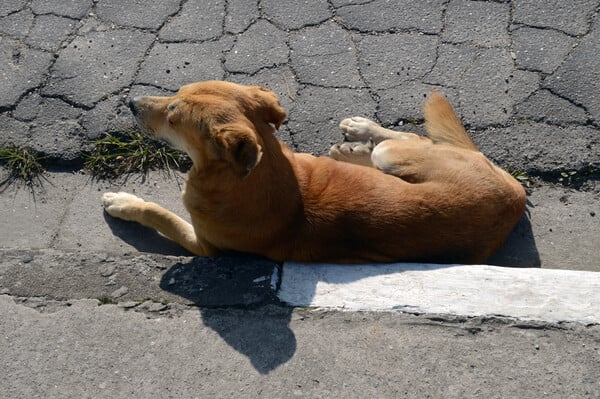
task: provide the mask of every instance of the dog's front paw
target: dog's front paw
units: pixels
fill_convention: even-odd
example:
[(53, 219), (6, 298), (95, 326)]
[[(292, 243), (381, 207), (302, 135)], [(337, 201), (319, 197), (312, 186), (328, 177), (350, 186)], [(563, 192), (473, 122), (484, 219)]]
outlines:
[(366, 118), (360, 117), (353, 117), (351, 118), (347, 118), (341, 121), (339, 126), (343, 133), (347, 141), (357, 141), (366, 142), (373, 138), (376, 134), (376, 130), (379, 126), (378, 124)]
[(102, 195), (102, 204), (107, 213), (113, 217), (121, 218), (122, 219), (132, 221), (136, 220), (136, 216), (141, 209), (145, 201), (137, 196), (123, 192), (114, 193), (112, 192), (108, 192)]

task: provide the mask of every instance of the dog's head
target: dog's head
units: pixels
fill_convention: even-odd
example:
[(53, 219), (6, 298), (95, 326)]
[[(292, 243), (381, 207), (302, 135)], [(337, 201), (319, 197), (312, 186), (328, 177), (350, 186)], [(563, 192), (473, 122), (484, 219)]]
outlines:
[(143, 96), (130, 99), (129, 106), (137, 121), (144, 131), (152, 137), (165, 140), (175, 147), (188, 153), (197, 167), (204, 168), (211, 164), (227, 165), (237, 176), (246, 177), (261, 160), (264, 145), (263, 134), (273, 134), (273, 126), (278, 129), (286, 117), (286, 113), (280, 105), (276, 94), (265, 88), (258, 86), (244, 86), (221, 81), (208, 81), (183, 86), (173, 97), (159, 97)]

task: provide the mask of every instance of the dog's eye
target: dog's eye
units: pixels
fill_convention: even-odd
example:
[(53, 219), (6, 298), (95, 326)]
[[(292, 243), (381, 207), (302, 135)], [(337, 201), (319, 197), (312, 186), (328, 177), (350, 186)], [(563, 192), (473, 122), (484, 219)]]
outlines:
[(167, 110), (169, 111), (173, 111), (176, 107), (176, 103), (171, 103), (167, 106)]

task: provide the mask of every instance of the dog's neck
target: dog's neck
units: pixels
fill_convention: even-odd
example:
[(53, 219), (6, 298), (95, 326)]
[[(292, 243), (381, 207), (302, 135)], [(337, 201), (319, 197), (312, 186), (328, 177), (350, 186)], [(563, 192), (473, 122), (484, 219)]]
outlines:
[[(185, 190), (196, 194), (194, 199), (188, 198), (185, 205), (195, 208), (199, 211), (211, 212), (217, 209), (236, 209), (236, 213), (242, 212), (245, 207), (251, 208), (256, 215), (258, 209), (263, 208), (264, 212), (282, 211), (281, 206), (290, 209), (301, 206), (302, 199), (296, 176), (290, 161), (293, 157), (291, 149), (277, 139), (270, 130), (258, 135), (263, 154), (260, 161), (246, 177), (237, 176), (227, 162), (220, 160), (210, 160), (199, 165), (196, 161), (188, 174), (186, 186), (193, 186), (193, 190)], [(275, 129), (267, 124), (257, 127), (273, 130)]]
[[(289, 148), (273, 137), (262, 140), (263, 152), (262, 159), (245, 178), (235, 174), (226, 163), (212, 164), (209, 169), (199, 169), (195, 167), (189, 172), (183, 195), (184, 205), (190, 213), (198, 235), (203, 236), (203, 232), (210, 232), (211, 244), (222, 249), (233, 248), (233, 243), (245, 243), (246, 247), (237, 249), (252, 252), (262, 248), (282, 248), (294, 240), (295, 230), (288, 227), (302, 224), (297, 220), (304, 217), (303, 201), (292, 163), (295, 157)], [(240, 231), (239, 225), (248, 226)]]

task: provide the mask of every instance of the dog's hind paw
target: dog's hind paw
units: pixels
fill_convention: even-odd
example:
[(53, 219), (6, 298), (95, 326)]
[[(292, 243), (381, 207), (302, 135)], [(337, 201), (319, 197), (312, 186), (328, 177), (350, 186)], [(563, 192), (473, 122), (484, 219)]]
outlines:
[(132, 221), (136, 220), (140, 210), (145, 201), (137, 196), (123, 192), (114, 193), (112, 192), (108, 192), (102, 195), (102, 205), (108, 214), (114, 217)]
[(347, 141), (360, 141), (365, 142), (378, 136), (378, 130), (380, 127), (377, 123), (362, 117), (352, 117), (344, 119), (340, 122), (339, 126), (342, 131), (344, 136)]
[(330, 157), (336, 160), (366, 166), (372, 166), (371, 155), (373, 148), (373, 143), (369, 140), (367, 143), (355, 142), (347, 142), (334, 144), (330, 149), (329, 154)]

